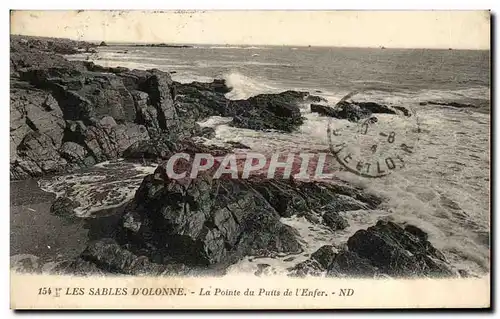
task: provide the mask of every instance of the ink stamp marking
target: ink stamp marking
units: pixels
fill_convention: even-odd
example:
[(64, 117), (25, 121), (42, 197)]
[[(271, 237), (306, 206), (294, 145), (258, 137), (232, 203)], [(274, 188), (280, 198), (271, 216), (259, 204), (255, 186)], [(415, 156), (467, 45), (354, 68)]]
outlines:
[(409, 157), (416, 152), (420, 133), (419, 121), (415, 111), (410, 106), (389, 106), (382, 111), (370, 112), (368, 104), (361, 104), (351, 99), (361, 92), (350, 92), (334, 106), (334, 112), (348, 114), (349, 120), (344, 119), (330, 118), (327, 130), (329, 146), (331, 152), (339, 163), (348, 171), (364, 177), (375, 178), (386, 176), (393, 172), (404, 168)]

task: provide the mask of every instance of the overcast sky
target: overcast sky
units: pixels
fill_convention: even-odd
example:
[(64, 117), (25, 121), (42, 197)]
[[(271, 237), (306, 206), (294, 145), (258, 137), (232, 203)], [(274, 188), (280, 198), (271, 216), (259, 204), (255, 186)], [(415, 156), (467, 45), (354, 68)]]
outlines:
[(490, 16), (488, 11), (209, 11), (201, 12), (185, 11), (181, 13), (172, 11), (154, 13), (141, 11), (16, 11), (11, 14), (11, 33), (16, 34), (61, 37), (91, 41), (169, 43), (259, 45), (294, 45), (367, 47), (428, 48), (490, 49)]

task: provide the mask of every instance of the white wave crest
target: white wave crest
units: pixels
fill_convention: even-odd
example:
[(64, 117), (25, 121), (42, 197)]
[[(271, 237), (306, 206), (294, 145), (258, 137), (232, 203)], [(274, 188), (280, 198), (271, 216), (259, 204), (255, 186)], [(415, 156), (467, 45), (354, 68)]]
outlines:
[(252, 96), (260, 94), (269, 93), (278, 93), (284, 90), (270, 84), (265, 81), (267, 80), (256, 78), (252, 78), (244, 75), (238, 72), (232, 72), (224, 75), (223, 77), (226, 81), (228, 87), (232, 88), (232, 91), (226, 94), (227, 98), (236, 100), (237, 99), (246, 99)]

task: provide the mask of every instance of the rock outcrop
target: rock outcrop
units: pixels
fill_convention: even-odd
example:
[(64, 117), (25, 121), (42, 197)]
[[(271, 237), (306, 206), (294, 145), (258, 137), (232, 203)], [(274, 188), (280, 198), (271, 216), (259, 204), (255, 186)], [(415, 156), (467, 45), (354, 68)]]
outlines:
[(154, 174), (146, 177), (136, 194), (135, 199), (124, 218), (124, 225), (128, 230), (129, 241), (141, 247), (148, 247), (153, 255), (177, 259), (194, 265), (208, 265), (229, 262), (246, 255), (268, 255), (272, 253), (291, 252), (299, 252), (301, 248), (297, 240), (295, 230), (279, 221), (280, 216), (266, 200), (247, 183), (240, 180), (224, 179), (215, 180), (208, 175), (189, 180), (184, 183), (180, 180), (172, 180), (168, 178), (164, 167), (160, 166)]
[[(133, 146), (148, 147), (147, 141), (160, 139), (171, 144), (197, 136), (213, 136), (214, 130), (200, 127), (196, 122), (213, 115), (233, 117), (231, 125), (258, 130), (274, 129), (291, 132), (304, 122), (298, 105), (307, 101), (318, 101), (318, 97), (311, 96), (305, 92), (288, 91), (277, 94), (265, 94), (234, 102), (223, 95), (231, 91), (224, 80), (215, 80), (210, 83), (195, 82), (187, 84), (173, 82), (169, 73), (154, 69), (146, 71), (119, 67), (109, 68), (82, 61), (68, 61), (61, 54), (71, 54), (79, 52), (84, 48), (90, 49), (93, 45), (67, 40), (13, 36), (11, 40), (11, 155), (10, 160), (11, 178), (16, 179), (41, 176), (93, 165), (99, 162), (123, 156), (125, 151)], [(137, 152), (130, 149), (126, 156)]]
[(36, 50), (42, 52), (54, 53), (67, 55), (78, 53), (82, 51), (87, 52), (91, 52), (97, 45), (83, 41), (78, 41), (62, 38), (39, 37), (31, 36), (11, 35), (10, 39), (11, 51), (13, 47), (16, 51), (27, 50)]
[(367, 260), (382, 273), (397, 277), (426, 276), (446, 276), (453, 275), (443, 254), (438, 250), (423, 236), (424, 232), (415, 226), (404, 228), (392, 222), (386, 222), (380, 221), (374, 226), (370, 227), (366, 230), (361, 230), (357, 232), (348, 240), (347, 244), (350, 251)]
[(401, 114), (405, 116), (411, 116), (410, 111), (403, 107), (399, 106), (389, 106), (373, 102), (355, 102), (341, 101), (333, 107), (319, 104), (311, 104), (311, 112), (319, 114), (323, 116), (327, 116), (340, 119), (346, 119), (352, 122), (357, 122), (362, 119), (368, 118), (372, 116), (372, 114), (382, 113), (387, 114)]
[(457, 272), (453, 270), (443, 254), (432, 245), (427, 239), (427, 234), (418, 227), (411, 225), (403, 227), (393, 222), (379, 221), (375, 225), (365, 230), (360, 230), (348, 239), (346, 248), (339, 250), (327, 245), (314, 252), (309, 259), (289, 269), (291, 276), (312, 276), (325, 275), (329, 277), (361, 277), (372, 278), (382, 276), (407, 278), (416, 277), (441, 277), (460, 276)]
[[(282, 223), (280, 219), (285, 216), (320, 213), (327, 209), (342, 207), (353, 201), (358, 201), (367, 207), (375, 208), (380, 203), (380, 199), (345, 184), (334, 184), (262, 179), (257, 177), (244, 180), (223, 178), (214, 179), (210, 173), (200, 175), (195, 179), (170, 179), (166, 172), (166, 163), (156, 169), (155, 173), (145, 177), (132, 202), (125, 207), (114, 239), (103, 239), (91, 243), (86, 251), (77, 259), (63, 265), (66, 272), (96, 271), (109, 273), (136, 274), (142, 270), (157, 273), (183, 273), (187, 270), (202, 269), (223, 271), (226, 267), (247, 255), (269, 257), (281, 254), (296, 254), (303, 251), (296, 230)], [(326, 249), (314, 255), (320, 265), (327, 264), (331, 258), (330, 250)], [(62, 214), (72, 203), (62, 199), (59, 205)], [(138, 267), (136, 260), (142, 260)], [(328, 206), (337, 201), (338, 205)]]
[(175, 86), (178, 96), (177, 100), (189, 115), (197, 118), (211, 116), (233, 117), (232, 126), (257, 130), (278, 130), (287, 132), (291, 132), (303, 124), (304, 119), (300, 112), (300, 108), (301, 104), (316, 101), (321, 98), (310, 95), (306, 92), (288, 91), (277, 94), (262, 94), (251, 97), (246, 100), (229, 100), (223, 95), (230, 91), (223, 80), (217, 80), (210, 84), (194, 82), (189, 84), (184, 84), (176, 83)]

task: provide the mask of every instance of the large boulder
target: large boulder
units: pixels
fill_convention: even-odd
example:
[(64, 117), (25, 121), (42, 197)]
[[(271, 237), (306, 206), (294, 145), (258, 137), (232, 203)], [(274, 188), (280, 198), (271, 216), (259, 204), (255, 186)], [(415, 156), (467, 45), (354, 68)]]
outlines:
[(318, 250), (311, 254), (311, 259), (316, 261), (325, 269), (327, 269), (330, 264), (332, 263), (336, 256), (336, 249), (331, 245), (325, 245), (321, 247)]
[(337, 113), (335, 112), (334, 108), (331, 107), (326, 105), (318, 104), (311, 104), (310, 107), (312, 113), (317, 113), (323, 116), (335, 117)]
[(332, 262), (328, 265), (327, 270), (327, 276), (332, 277), (340, 277), (373, 278), (379, 274), (378, 269), (367, 260), (352, 252), (344, 250), (336, 254)]
[(411, 116), (409, 110), (401, 106), (390, 106), (373, 102), (357, 102), (341, 101), (333, 107), (317, 104), (311, 104), (311, 112), (321, 114), (319, 115), (342, 119), (346, 119), (352, 122), (357, 122), (362, 119), (369, 118), (373, 114), (381, 113), (386, 114), (402, 114), (405, 116)]
[[(279, 253), (296, 253), (301, 251), (301, 246), (297, 240), (297, 234), (294, 229), (281, 223), (280, 217), (308, 213), (313, 209), (318, 209), (334, 201), (357, 198), (365, 201), (366, 207), (375, 207), (380, 203), (380, 199), (364, 194), (361, 190), (341, 184), (302, 182), (288, 179), (270, 180), (256, 176), (246, 179), (213, 178), (213, 170), (198, 174), (198, 178), (170, 179), (167, 173), (167, 164), (163, 163), (157, 168), (154, 174), (145, 177), (132, 202), (126, 210), (122, 223), (126, 234), (125, 242), (149, 251), (149, 256), (161, 260), (173, 258), (194, 265), (205, 265), (229, 263), (246, 255), (273, 256)], [(197, 149), (185, 147), (183, 152), (197, 151)], [(170, 145), (166, 145), (166, 155), (171, 151)], [(189, 161), (184, 168), (189, 168)]]
[(322, 216), (324, 224), (334, 231), (338, 230), (342, 230), (350, 226), (346, 219), (341, 216), (336, 212), (332, 211), (326, 211)]
[(21, 72), (21, 79), (27, 81), (36, 86), (50, 91), (58, 101), (61, 108), (64, 114), (64, 118), (68, 120), (81, 120), (87, 123), (100, 120), (102, 116), (111, 116), (120, 121), (134, 121), (136, 112), (133, 98), (119, 77), (113, 74), (89, 72), (76, 69), (73, 64), (69, 67), (61, 66), (49, 68), (32, 68)]
[(383, 276), (398, 277), (440, 277), (459, 276), (459, 273), (454, 271), (442, 253), (433, 246), (427, 239), (427, 234), (419, 228), (413, 225), (407, 225), (403, 227), (393, 222), (379, 221), (375, 225), (365, 230), (360, 230), (348, 239), (347, 246), (339, 250), (328, 245), (322, 247), (312, 254), (310, 258), (288, 269), (291, 276), (318, 276), (324, 274), (329, 277), (353, 277), (358, 278), (362, 277), (371, 278)]
[(299, 252), (301, 248), (297, 240), (296, 233), (292, 228), (281, 223), (279, 215), (267, 201), (243, 180), (213, 179), (207, 174), (194, 179), (182, 180), (168, 179), (165, 166), (159, 166), (155, 173), (146, 177), (136, 194), (134, 201), (124, 218), (125, 226), (136, 225), (130, 228), (129, 240), (140, 246), (150, 247), (152, 254), (159, 254), (164, 258), (175, 258), (194, 265), (207, 265), (228, 262), (246, 255), (265, 255), (284, 252)]
[[(86, 151), (85, 155), (79, 154), (78, 160), (87, 156), (93, 157), (94, 163), (117, 158), (129, 147), (138, 141), (148, 139), (149, 137), (148, 133), (144, 126), (132, 123), (118, 124), (111, 118), (105, 118), (105, 121), (101, 121), (93, 125), (86, 125), (81, 121), (68, 121), (66, 136), (70, 140), (75, 141), (82, 146)], [(78, 151), (82, 151), (80, 148)]]
[(32, 131), (26, 134), (21, 142), (17, 147), (17, 153), (13, 160), (11, 157), (11, 178), (17, 178), (36, 177), (51, 173), (55, 173), (64, 170), (67, 163), (64, 159), (60, 157), (52, 140), (48, 135), (36, 131)]
[(300, 111), (299, 105), (304, 102), (309, 93), (303, 92), (288, 91), (277, 94), (263, 94), (252, 97), (246, 100), (240, 100), (231, 102), (228, 107), (225, 116), (233, 116), (233, 125), (239, 127), (260, 130), (274, 129), (289, 132), (294, 130), (303, 124), (303, 118)]
[(303, 118), (300, 111), (300, 105), (304, 103), (309, 103), (312, 101), (318, 101), (318, 97), (313, 96), (306, 92), (291, 91), (287, 91), (276, 94), (262, 94), (251, 97), (245, 100), (229, 100), (223, 95), (230, 90), (223, 80), (215, 80), (211, 83), (203, 83), (195, 82), (187, 84), (183, 84), (174, 82), (177, 97), (176, 101), (188, 116), (197, 117), (218, 116), (233, 117), (232, 126), (257, 130), (277, 130), (290, 132), (296, 129), (303, 124)]
[(304, 261), (299, 263), (292, 267), (288, 268), (288, 275), (294, 277), (319, 276), (325, 273), (330, 264), (331, 264), (336, 256), (336, 250), (333, 246), (329, 245), (321, 246), (316, 252), (312, 253), (310, 258)]

